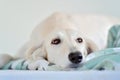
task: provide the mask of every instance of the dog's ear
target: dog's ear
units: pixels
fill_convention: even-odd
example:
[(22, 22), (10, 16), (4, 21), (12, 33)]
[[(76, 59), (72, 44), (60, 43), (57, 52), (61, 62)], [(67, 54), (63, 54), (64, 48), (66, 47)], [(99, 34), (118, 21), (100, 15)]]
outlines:
[(88, 55), (94, 51), (92, 50), (91, 47), (88, 46), (87, 49), (87, 55)]
[(86, 41), (87, 45), (87, 53), (88, 55), (93, 52), (98, 50), (98, 48), (96, 44), (91, 40), (87, 40), (89, 39), (86, 40), (87, 42)]
[(26, 52), (26, 57), (27, 59), (36, 60), (43, 58), (46, 58), (47, 54), (45, 48), (44, 43), (40, 44), (42, 45), (37, 46), (33, 46), (29, 47), (27, 51)]

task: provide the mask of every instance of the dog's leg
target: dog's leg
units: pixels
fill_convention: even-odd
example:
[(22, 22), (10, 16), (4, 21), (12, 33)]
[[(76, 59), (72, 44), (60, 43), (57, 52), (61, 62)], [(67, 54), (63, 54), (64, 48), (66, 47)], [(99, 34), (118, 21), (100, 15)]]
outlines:
[(10, 61), (13, 60), (13, 57), (7, 54), (0, 54), (0, 68), (1, 68)]
[(28, 69), (31, 70), (43, 70), (41, 71), (47, 70), (47, 69), (49, 62), (44, 59), (39, 59), (41, 60), (32, 61), (28, 61)]
[(46, 70), (48, 66), (49, 62), (46, 60), (44, 55), (43, 54), (42, 48), (39, 48), (35, 50), (30, 56), (27, 60), (28, 62), (28, 69), (33, 70)]

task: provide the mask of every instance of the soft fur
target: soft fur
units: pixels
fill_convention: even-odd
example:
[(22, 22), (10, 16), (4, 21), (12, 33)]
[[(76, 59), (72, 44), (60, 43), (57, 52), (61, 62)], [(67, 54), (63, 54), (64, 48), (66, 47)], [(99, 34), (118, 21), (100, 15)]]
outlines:
[[(102, 22), (100, 27), (98, 24), (90, 26), (86, 24), (91, 24), (93, 23), (89, 23), (93, 20), (89, 21), (85, 18), (87, 17), (80, 17), (79, 21), (76, 17), (78, 16), (74, 16), (74, 17), (70, 15), (61, 13), (55, 13), (49, 17), (36, 27), (33, 31), (29, 41), (22, 47), (19, 53), (16, 57), (21, 58), (26, 58), (28, 61), (29, 65), (29, 69), (37, 69), (42, 68), (46, 69), (48, 64), (51, 63), (53, 63), (62, 67), (65, 68), (72, 67), (69, 65), (73, 64), (69, 61), (68, 56), (71, 52), (79, 51), (82, 55), (83, 57), (82, 61), (79, 65), (84, 62), (86, 57), (88, 54), (97, 50), (103, 49), (105, 47), (107, 39), (107, 32), (110, 27), (111, 24), (109, 25), (102, 26), (103, 23)], [(55, 39), (58, 38), (61, 40), (61, 43), (57, 45), (52, 45), (51, 42), (54, 38)], [(79, 37), (83, 39), (83, 43), (79, 43), (75, 40)], [(94, 15), (93, 17), (94, 21), (96, 18)], [(99, 40), (98, 42), (96, 39), (97, 37)], [(107, 19), (103, 19), (104, 21)], [(102, 45), (101, 47), (100, 45), (101, 43)], [(105, 27), (106, 26), (108, 27)], [(102, 39), (103, 38), (105, 39)], [(100, 41), (100, 44), (99, 43)]]

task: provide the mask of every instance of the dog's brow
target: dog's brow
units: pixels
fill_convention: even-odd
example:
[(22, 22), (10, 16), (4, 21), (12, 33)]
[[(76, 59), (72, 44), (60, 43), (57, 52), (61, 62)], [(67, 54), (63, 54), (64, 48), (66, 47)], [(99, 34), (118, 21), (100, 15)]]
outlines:
[(64, 32), (57, 32), (55, 36), (52, 38), (56, 39), (54, 38), (60, 38), (64, 36)]
[(64, 36), (63, 32), (58, 32), (59, 37), (60, 36)]

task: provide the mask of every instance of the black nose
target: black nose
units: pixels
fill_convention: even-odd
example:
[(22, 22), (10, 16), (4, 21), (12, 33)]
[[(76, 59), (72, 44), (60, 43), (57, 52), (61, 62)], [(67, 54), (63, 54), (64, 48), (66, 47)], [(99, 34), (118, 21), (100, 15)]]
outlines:
[(73, 52), (69, 54), (68, 57), (71, 62), (75, 64), (79, 64), (82, 60), (82, 58), (83, 58), (81, 53), (79, 52)]

